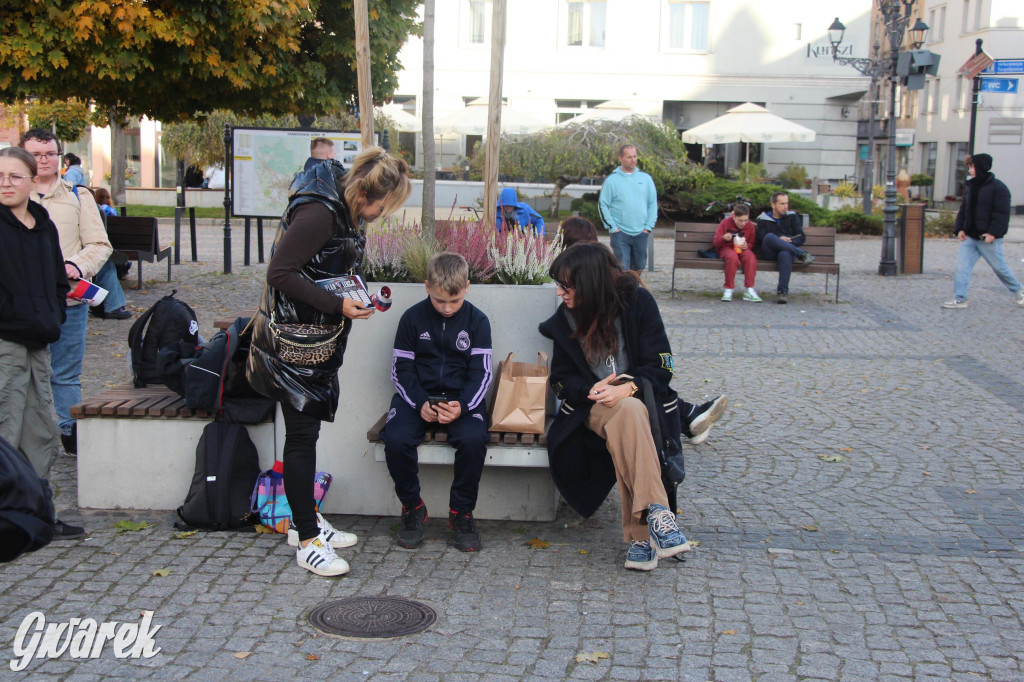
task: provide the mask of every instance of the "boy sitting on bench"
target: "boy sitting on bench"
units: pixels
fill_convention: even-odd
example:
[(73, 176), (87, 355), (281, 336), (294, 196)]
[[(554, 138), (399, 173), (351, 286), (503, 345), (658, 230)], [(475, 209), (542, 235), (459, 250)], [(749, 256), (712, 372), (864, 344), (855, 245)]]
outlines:
[(417, 449), (430, 422), (445, 425), (450, 443), (455, 447), (454, 479), (450, 492), (449, 525), (455, 533), (454, 546), (461, 551), (476, 551), (483, 547), (472, 514), (476, 504), (489, 436), (485, 396), (492, 380), (492, 356), (490, 324), (486, 315), (465, 300), (469, 285), (467, 262), (460, 254), (442, 253), (430, 258), (425, 286), (429, 297), (407, 310), (400, 320), (394, 343), (392, 377), (396, 389), (381, 436), (385, 449), (387, 465), (402, 506), (401, 524), (396, 540), (399, 546), (412, 550), (422, 545), (427, 511), (420, 494)]

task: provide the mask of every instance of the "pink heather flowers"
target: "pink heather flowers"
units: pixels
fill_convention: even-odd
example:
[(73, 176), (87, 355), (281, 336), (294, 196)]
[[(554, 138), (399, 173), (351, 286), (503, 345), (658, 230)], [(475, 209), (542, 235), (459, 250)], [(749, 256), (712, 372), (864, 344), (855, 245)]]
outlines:
[[(434, 246), (434, 252), (449, 251), (461, 254), (468, 262), (471, 283), (539, 284), (549, 281), (548, 270), (553, 259), (562, 249), (560, 232), (549, 244), (533, 230), (516, 230), (499, 232), (481, 222), (462, 219), (437, 220)], [(414, 248), (422, 244), (422, 229), (418, 223), (406, 224), (404, 218), (400, 221), (386, 220), (367, 229), (364, 262), (364, 273), (372, 281), (408, 282), (413, 280), (407, 260)]]

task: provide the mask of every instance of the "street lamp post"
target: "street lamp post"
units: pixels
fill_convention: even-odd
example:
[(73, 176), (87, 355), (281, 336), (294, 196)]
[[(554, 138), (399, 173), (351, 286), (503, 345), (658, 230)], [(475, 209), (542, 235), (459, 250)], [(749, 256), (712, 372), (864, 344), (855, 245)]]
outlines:
[[(903, 38), (910, 20), (915, 0), (877, 0), (889, 43), (889, 54), (873, 58), (846, 58), (838, 56), (838, 49), (843, 39), (845, 27), (837, 17), (828, 30), (834, 61), (842, 65), (852, 66), (863, 74), (873, 79), (886, 78), (890, 80), (890, 104), (888, 122), (888, 162), (886, 170), (886, 178), (882, 250), (878, 273), (884, 276), (897, 275), (897, 265), (895, 257), (897, 198), (895, 185), (896, 165), (895, 131), (896, 127), (895, 105), (897, 84), (900, 80), (897, 69)], [(915, 48), (921, 45), (928, 26), (919, 18), (910, 30)]]

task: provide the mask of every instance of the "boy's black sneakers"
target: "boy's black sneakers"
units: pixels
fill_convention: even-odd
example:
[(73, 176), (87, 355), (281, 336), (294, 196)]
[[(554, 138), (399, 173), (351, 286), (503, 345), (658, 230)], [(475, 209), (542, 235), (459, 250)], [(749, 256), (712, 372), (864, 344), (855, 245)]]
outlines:
[(421, 499), (416, 507), (411, 509), (403, 504), (401, 520), (401, 526), (396, 537), (397, 544), (403, 548), (412, 549), (420, 547), (424, 540), (424, 524), (428, 517), (425, 505)]
[(77, 456), (77, 424), (73, 424), (71, 434), (67, 435), (61, 433), (60, 439), (61, 439), (62, 446), (66, 454), (70, 456)]
[(482, 547), (481, 539), (477, 531), (475, 521), (470, 511), (462, 511), (450, 510), (449, 515), (449, 525), (455, 533), (454, 547), (459, 550), (465, 552), (479, 551)]

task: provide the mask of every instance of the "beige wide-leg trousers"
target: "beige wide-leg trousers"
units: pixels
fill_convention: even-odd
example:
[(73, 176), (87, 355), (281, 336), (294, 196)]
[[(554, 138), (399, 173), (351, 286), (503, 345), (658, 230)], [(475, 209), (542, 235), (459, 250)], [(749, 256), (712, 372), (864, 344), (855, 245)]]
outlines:
[(635, 397), (622, 399), (612, 407), (595, 404), (590, 411), (587, 427), (604, 440), (613, 460), (621, 498), (623, 534), (625, 542), (649, 540), (650, 536), (646, 522), (640, 519), (652, 502), (668, 507), (667, 495), (661, 479), (660, 463), (651, 432), (648, 412), (643, 402)]

